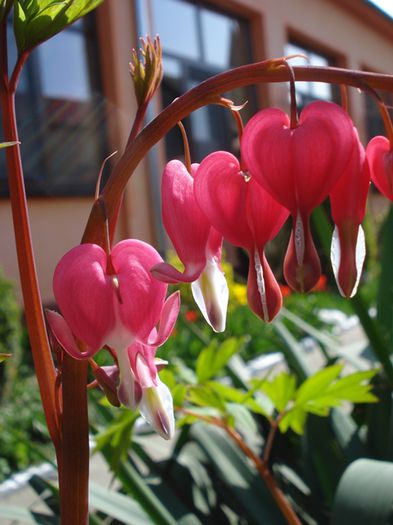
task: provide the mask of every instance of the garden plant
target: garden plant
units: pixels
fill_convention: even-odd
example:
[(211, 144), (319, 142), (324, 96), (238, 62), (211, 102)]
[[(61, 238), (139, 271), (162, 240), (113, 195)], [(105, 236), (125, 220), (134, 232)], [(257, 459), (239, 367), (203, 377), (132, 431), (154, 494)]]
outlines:
[[(138, 107), (124, 152), (119, 156), (105, 185), (99, 165), (94, 203), (85, 226), (81, 225), (81, 242), (62, 257), (55, 270), (52, 284), (58, 310), (43, 310), (35, 268), (16, 119), (15, 96), (20, 72), (33, 49), (97, 7), (102, 0), (0, 0), (0, 95), (5, 154), (27, 330), (48, 431), (54, 447), (59, 477), (58, 489), (51, 485), (51, 522), (72, 525), (112, 523), (206, 524), (213, 523), (351, 523), (387, 523), (392, 501), (388, 496), (369, 510), (377, 516), (373, 522), (365, 511), (348, 519), (346, 487), (362, 479), (362, 472), (379, 468), (381, 479), (391, 476), (390, 463), (357, 465), (332, 503), (339, 479), (349, 464), (360, 457), (391, 460), (393, 367), (391, 351), (393, 341), (391, 276), (392, 214), (388, 215), (384, 228), (380, 284), (377, 291), (365, 279), (359, 290), (366, 253), (366, 240), (362, 225), (371, 180), (385, 197), (393, 201), (393, 125), (378, 90), (393, 92), (393, 76), (328, 67), (291, 67), (291, 57), (280, 57), (226, 71), (199, 84), (164, 108), (155, 119), (145, 125), (146, 111), (163, 78), (160, 37), (141, 39), (141, 49), (131, 52), (130, 72)], [(155, 248), (140, 240), (126, 239), (114, 244), (116, 224), (126, 184), (147, 152), (176, 125), (183, 138), (185, 160), (171, 159), (164, 168), (161, 187), (163, 223), (179, 259), (165, 262)], [(342, 298), (334, 303), (356, 312), (368, 338), (374, 365), (368, 368), (347, 359), (335, 338), (304, 319), (293, 307), (304, 304), (300, 295), (316, 289), (321, 281), (322, 268), (311, 230), (313, 221), (320, 246), (331, 259), (333, 275)], [(235, 118), (240, 146), (239, 157), (224, 151), (211, 152), (200, 164), (193, 164), (182, 119), (206, 104), (217, 104)], [(233, 88), (268, 82), (289, 82), (290, 112), (264, 107), (243, 126), (241, 114), (245, 101), (231, 101), (224, 95)], [(365, 149), (347, 110), (347, 90), (351, 86), (372, 95), (381, 113), (388, 137), (374, 137)], [(95, 435), (96, 446), (114, 473), (123, 493), (105, 492), (91, 483), (89, 516), (89, 434)], [(297, 112), (296, 81), (329, 82), (340, 86), (342, 105), (317, 100)], [(245, 363), (265, 350), (265, 342), (285, 356), (287, 367), (278, 374), (249, 378)], [(265, 249), (290, 219), (291, 233), (283, 263), (284, 286), (279, 284), (269, 264)], [(247, 283), (235, 282), (230, 265), (222, 260), (223, 240), (247, 252), (249, 263)], [(161, 439), (176, 442), (169, 457), (157, 461), (148, 449), (152, 438), (134, 432), (139, 413)], [(311, 335), (320, 345), (324, 366), (316, 372), (311, 369), (296, 339), (302, 334)], [(7, 63), (8, 18), (13, 16), (13, 33), (18, 51), (16, 64)], [(13, 361), (9, 351), (1, 351), (2, 368)], [(45, 517), (24, 515), (33, 523), (46, 523)], [(328, 198), (331, 216), (321, 205)], [(93, 419), (88, 419), (88, 390)], [(376, 302), (376, 319), (368, 310)], [(34, 480), (39, 491), (46, 482)]]

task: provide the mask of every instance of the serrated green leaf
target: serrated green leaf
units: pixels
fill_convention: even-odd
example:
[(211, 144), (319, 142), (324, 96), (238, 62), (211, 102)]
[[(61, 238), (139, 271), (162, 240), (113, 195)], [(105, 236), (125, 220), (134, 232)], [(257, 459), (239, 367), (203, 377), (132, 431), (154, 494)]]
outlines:
[(196, 364), (196, 371), (197, 377), (200, 383), (203, 383), (215, 376), (222, 370), (232, 356), (242, 348), (248, 341), (248, 337), (240, 338), (233, 338), (226, 339), (218, 348), (215, 340), (199, 354)]
[(207, 385), (211, 388), (223, 399), (237, 403), (242, 403), (245, 398), (245, 392), (241, 390), (235, 388), (215, 381), (210, 381)]
[(189, 387), (187, 394), (187, 398), (190, 402), (202, 407), (210, 407), (218, 409), (221, 412), (225, 412), (225, 404), (223, 399), (210, 387), (206, 385), (199, 385), (195, 386)]
[(172, 393), (173, 398), (173, 402), (175, 406), (182, 406), (186, 397), (187, 393), (187, 386), (182, 384), (177, 384), (173, 389), (171, 393)]
[(65, 0), (61, 1), (47, 0), (14, 0), (14, 30), (19, 54), (30, 50), (40, 43), (52, 37), (77, 20), (100, 5), (103, 0)]
[(295, 408), (288, 412), (287, 412), (279, 423), (279, 428), (282, 433), (285, 433), (290, 427), (296, 434), (302, 435), (303, 433), (307, 415), (306, 411), (301, 408)]
[(266, 381), (261, 384), (260, 389), (263, 393), (267, 395), (274, 405), (274, 406), (279, 413), (284, 412), (289, 402), (293, 399), (296, 387), (296, 379), (294, 375), (291, 375), (285, 372), (281, 372), (274, 377), (271, 381)]
[(323, 393), (324, 393), (329, 384), (333, 382), (339, 375), (343, 367), (344, 366), (340, 364), (327, 367), (321, 370), (309, 378), (301, 385), (296, 394), (295, 406), (300, 406), (309, 401), (314, 400)]

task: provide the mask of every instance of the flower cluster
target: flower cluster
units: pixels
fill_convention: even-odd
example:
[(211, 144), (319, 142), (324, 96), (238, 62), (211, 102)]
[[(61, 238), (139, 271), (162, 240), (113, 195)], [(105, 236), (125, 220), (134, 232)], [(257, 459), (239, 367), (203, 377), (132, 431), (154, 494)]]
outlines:
[[(277, 234), (290, 214), (292, 218), (292, 230), (283, 265), (285, 279), (290, 288), (304, 293), (314, 288), (321, 278), (321, 268), (310, 230), (310, 216), (313, 209), (329, 197), (335, 226), (331, 248), (332, 266), (342, 296), (351, 297), (356, 293), (365, 256), (365, 242), (362, 227), (370, 178), (389, 199), (393, 200), (393, 152), (390, 142), (383, 137), (373, 138), (365, 152), (349, 115), (336, 104), (319, 101), (308, 105), (295, 123), (280, 109), (264, 109), (251, 118), (241, 136), (241, 161), (226, 151), (213, 152), (200, 163), (186, 166), (177, 159), (166, 164), (162, 179), (162, 202), (164, 226), (184, 267), (182, 272), (162, 260), (154, 248), (141, 241), (125, 240), (106, 251), (94, 244), (83, 244), (74, 248), (61, 259), (54, 274), (54, 293), (62, 315), (52, 311), (47, 312), (48, 322), (59, 345), (75, 359), (91, 359), (96, 380), (114, 406), (122, 404), (133, 409), (139, 407), (141, 413), (160, 435), (168, 439), (174, 432), (173, 404), (169, 390), (159, 379), (158, 370), (167, 363), (155, 357), (156, 349), (166, 341), (173, 329), (180, 307), (178, 291), (166, 299), (168, 283), (190, 282), (195, 301), (213, 330), (221, 333), (225, 328), (228, 299), (228, 288), (221, 264), (222, 239), (246, 250), (249, 256), (247, 300), (252, 311), (264, 321), (270, 322), (281, 309), (283, 286), (278, 284), (266, 258), (265, 247)], [(111, 367), (98, 367), (91, 358), (103, 347), (108, 348), (116, 361)]]

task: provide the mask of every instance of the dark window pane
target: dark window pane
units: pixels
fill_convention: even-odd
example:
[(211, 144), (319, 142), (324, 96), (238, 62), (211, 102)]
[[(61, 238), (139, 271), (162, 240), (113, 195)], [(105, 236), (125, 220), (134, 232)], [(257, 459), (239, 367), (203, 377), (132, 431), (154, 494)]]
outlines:
[[(100, 165), (106, 154), (105, 100), (99, 92), (99, 80), (97, 68), (98, 58), (91, 16), (87, 20), (71, 27), (37, 48), (31, 55), (26, 64), (17, 93), (17, 113), (27, 193), (34, 196), (53, 195), (71, 196), (76, 195), (92, 195)], [(4, 156), (0, 156), (0, 169), (1, 195), (7, 195)], [(9, 56), (15, 56), (15, 51), (11, 44)]]

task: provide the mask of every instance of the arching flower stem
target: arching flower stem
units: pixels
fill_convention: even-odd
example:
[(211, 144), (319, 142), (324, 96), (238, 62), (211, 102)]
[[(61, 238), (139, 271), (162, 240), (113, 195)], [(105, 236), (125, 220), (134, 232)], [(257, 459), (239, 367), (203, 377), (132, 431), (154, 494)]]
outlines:
[[(140, 162), (151, 148), (160, 140), (181, 120), (193, 111), (209, 103), (223, 93), (233, 89), (259, 83), (275, 82), (287, 82), (289, 78), (288, 70), (277, 66), (282, 64), (282, 59), (278, 59), (242, 66), (220, 74), (208, 79), (178, 98), (166, 108), (138, 134), (134, 141), (126, 147), (124, 153), (115, 166), (112, 173), (107, 182), (102, 193), (106, 203), (108, 218), (111, 224), (116, 209), (126, 184)], [(393, 76), (346, 69), (326, 67), (304, 66), (293, 68), (297, 81), (312, 81), (343, 84), (364, 89), (365, 84), (373, 88), (393, 92)], [(103, 245), (104, 241), (102, 229), (99, 225), (102, 221), (102, 215), (96, 203), (91, 211), (83, 237), (83, 242), (92, 242)]]

